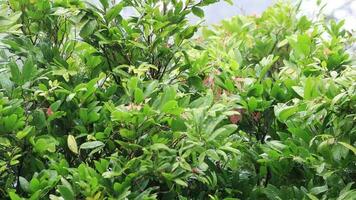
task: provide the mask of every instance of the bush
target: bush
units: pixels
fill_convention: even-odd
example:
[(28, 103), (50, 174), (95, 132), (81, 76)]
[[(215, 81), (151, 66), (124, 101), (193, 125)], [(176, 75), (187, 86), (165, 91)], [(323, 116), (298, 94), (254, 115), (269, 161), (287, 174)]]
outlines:
[[(79, 0), (66, 1), (28, 0), (8, 0), (1, 3), (0, 31), (1, 35), (0, 100), (0, 197), (13, 200), (24, 199), (211, 199), (353, 199), (356, 193), (353, 182), (356, 178), (355, 105), (356, 81), (355, 58), (347, 51), (354, 43), (354, 35), (342, 28), (343, 22), (328, 21), (322, 17), (312, 20), (300, 14), (298, 7), (279, 2), (259, 16), (238, 16), (195, 34), (201, 25), (191, 25), (186, 18), (191, 14), (204, 18), (203, 7), (218, 1), (216, 0), (186, 1), (160, 1), (156, 0), (140, 1), (124, 0), (120, 2), (101, 0), (98, 6)], [(135, 15), (126, 17), (121, 14), (124, 9), (134, 9)]]

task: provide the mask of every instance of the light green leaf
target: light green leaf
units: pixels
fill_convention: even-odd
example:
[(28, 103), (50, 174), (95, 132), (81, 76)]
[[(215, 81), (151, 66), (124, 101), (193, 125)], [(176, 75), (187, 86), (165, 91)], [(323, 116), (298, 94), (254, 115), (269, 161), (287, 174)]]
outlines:
[(184, 187), (188, 187), (188, 184), (182, 180), (180, 179), (174, 179), (175, 182), (179, 185), (180, 185)]
[(68, 147), (73, 153), (78, 154), (78, 148), (77, 143), (74, 136), (72, 135), (68, 135), (67, 142)]
[(22, 198), (21, 197), (17, 195), (15, 191), (10, 191), (9, 194), (11, 200), (22, 200)]
[(170, 149), (167, 145), (160, 143), (156, 143), (152, 145), (149, 147), (151, 150), (162, 150), (171, 151), (174, 149)]
[(184, 110), (178, 106), (178, 102), (174, 100), (170, 100), (172, 101), (169, 101), (165, 104), (164, 105), (162, 108), (162, 112), (164, 112), (168, 114), (179, 115)]
[(139, 88), (135, 88), (134, 96), (135, 98), (135, 103), (137, 103), (137, 104), (142, 102), (144, 100), (144, 96), (143, 91)]
[(249, 98), (248, 103), (248, 107), (251, 112), (254, 111), (255, 111), (256, 107), (257, 109), (258, 103), (255, 97), (254, 98), (253, 96)]
[(136, 137), (136, 135), (134, 131), (123, 128), (121, 130), (120, 128), (120, 132), (119, 130), (121, 136), (127, 139), (135, 139)]
[(18, 132), (16, 135), (17, 138), (19, 139), (23, 139), (25, 137), (32, 131), (33, 127), (31, 126), (26, 127), (24, 130)]
[(40, 138), (36, 141), (35, 146), (35, 150), (40, 153), (43, 153), (47, 151), (52, 153), (56, 151), (56, 143), (55, 139), (49, 136), (41, 138)]

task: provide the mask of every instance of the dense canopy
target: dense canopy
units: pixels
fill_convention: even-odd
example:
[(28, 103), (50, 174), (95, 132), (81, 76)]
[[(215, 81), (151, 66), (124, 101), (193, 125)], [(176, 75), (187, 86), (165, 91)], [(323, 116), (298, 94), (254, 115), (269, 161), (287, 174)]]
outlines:
[[(300, 5), (280, 2), (269, 8), (260, 16), (237, 16), (210, 27), (190, 23), (188, 17), (192, 14), (204, 19), (203, 7), (219, 0), (101, 0), (98, 5), (79, 0), (0, 0), (0, 198), (13, 200), (30, 199), (72, 200), (77, 199), (97, 200), (106, 199), (209, 199), (213, 200), (254, 199), (284, 200), (289, 199), (319, 199), (352, 200), (356, 195), (356, 125), (356, 59), (352, 50), (355, 40), (353, 33), (343, 29), (343, 22), (331, 20), (318, 13), (312, 19), (300, 14)], [(135, 14), (128, 17), (120, 15), (126, 9), (133, 9)]]

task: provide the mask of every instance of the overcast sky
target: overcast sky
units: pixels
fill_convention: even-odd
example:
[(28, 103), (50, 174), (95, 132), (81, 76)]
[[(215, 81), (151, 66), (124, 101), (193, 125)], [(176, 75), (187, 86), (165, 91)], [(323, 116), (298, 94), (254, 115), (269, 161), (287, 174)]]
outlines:
[(259, 14), (263, 12), (268, 6), (272, 5), (273, 0), (234, 0), (234, 4), (232, 6), (229, 4), (223, 1), (219, 3), (210, 5), (210, 6), (204, 8), (205, 12), (205, 19), (208, 24), (210, 24), (217, 23), (223, 19), (230, 18), (236, 15), (241, 14), (251, 15), (254, 14)]

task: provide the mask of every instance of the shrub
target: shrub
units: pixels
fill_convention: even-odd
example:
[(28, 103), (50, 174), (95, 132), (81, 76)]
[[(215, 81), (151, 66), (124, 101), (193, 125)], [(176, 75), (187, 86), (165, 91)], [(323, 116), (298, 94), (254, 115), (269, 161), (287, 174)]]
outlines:
[[(211, 28), (204, 28), (199, 36), (193, 37), (201, 25), (192, 25), (186, 18), (191, 14), (204, 18), (203, 7), (218, 1), (216, 0), (186, 1), (160, 1), (156, 0), (140, 1), (124, 0), (120, 2), (101, 0), (99, 6), (82, 1), (10, 0), (1, 2), (0, 31), (1, 35), (0, 100), (0, 197), (13, 200), (24, 199), (262, 199), (352, 199), (356, 194), (354, 183), (355, 177), (355, 74), (354, 56), (347, 51), (354, 41), (352, 33), (342, 29), (343, 22), (327, 21), (320, 17), (316, 21), (300, 15), (298, 7), (279, 2), (259, 16), (237, 16)], [(122, 13), (126, 9), (134, 9), (135, 15), (126, 17)]]

